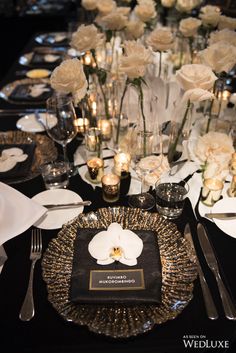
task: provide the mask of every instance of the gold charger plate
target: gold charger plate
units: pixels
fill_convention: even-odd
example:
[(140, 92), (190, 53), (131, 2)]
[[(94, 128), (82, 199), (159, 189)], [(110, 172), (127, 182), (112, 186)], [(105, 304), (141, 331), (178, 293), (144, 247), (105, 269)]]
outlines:
[(36, 145), (33, 162), (31, 168), (30, 173), (26, 176), (20, 178), (8, 179), (4, 180), (5, 183), (10, 184), (14, 184), (33, 179), (40, 174), (39, 165), (55, 160), (57, 157), (57, 150), (53, 141), (44, 135), (29, 133), (21, 131), (8, 131), (6, 132), (0, 132), (0, 144), (28, 144), (35, 143)]
[[(57, 237), (50, 242), (42, 260), (43, 277), (47, 285), (49, 300), (58, 313), (66, 320), (79, 325), (85, 325), (93, 332), (117, 338), (123, 338), (138, 335), (151, 329), (156, 324), (160, 324), (176, 317), (186, 306), (192, 298), (193, 282), (197, 275), (196, 265), (192, 260), (187, 242), (178, 231), (175, 225), (167, 221), (156, 213), (148, 213), (141, 210), (122, 207), (104, 208), (93, 213), (81, 214), (73, 221), (63, 226)], [(107, 228), (111, 222), (118, 222), (125, 228), (136, 230), (151, 230), (156, 231), (158, 240), (162, 265), (162, 303), (158, 305), (146, 305), (146, 304), (130, 306), (123, 304), (115, 304), (111, 306), (75, 304), (69, 301), (69, 293), (73, 260), (73, 246), (78, 227), (83, 228)]]

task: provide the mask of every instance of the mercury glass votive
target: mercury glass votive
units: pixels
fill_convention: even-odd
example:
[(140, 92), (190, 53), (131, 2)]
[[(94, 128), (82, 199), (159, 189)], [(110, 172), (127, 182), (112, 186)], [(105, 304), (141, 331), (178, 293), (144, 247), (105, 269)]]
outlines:
[(224, 184), (223, 181), (213, 178), (209, 178), (204, 180), (203, 185), (201, 196), (201, 201), (207, 206), (212, 207), (220, 198), (223, 188)]
[(131, 160), (131, 155), (128, 153), (120, 152), (122, 153), (117, 153), (114, 157), (114, 170), (116, 175), (121, 176), (122, 172), (124, 172), (128, 173), (129, 171), (130, 164)]
[(102, 187), (103, 197), (104, 201), (111, 203), (115, 202), (119, 200), (120, 192), (120, 177), (114, 174), (107, 174), (102, 177)]
[(93, 183), (100, 183), (104, 173), (104, 163), (102, 159), (98, 158), (94, 157), (96, 158), (89, 159), (87, 162), (87, 164), (90, 180)]
[(103, 141), (109, 141), (111, 139), (112, 135), (112, 123), (110, 119), (105, 119), (101, 118), (103, 119), (98, 119), (97, 125), (100, 130), (101, 130), (102, 136)]

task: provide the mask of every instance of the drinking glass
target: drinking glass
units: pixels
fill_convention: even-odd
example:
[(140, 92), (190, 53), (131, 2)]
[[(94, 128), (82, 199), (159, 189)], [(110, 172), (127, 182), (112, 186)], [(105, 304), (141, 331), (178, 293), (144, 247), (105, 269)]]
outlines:
[[(46, 130), (49, 136), (56, 142), (62, 146), (63, 150), (63, 154), (64, 162), (68, 162), (68, 158), (66, 148), (67, 144), (72, 141), (72, 139), (76, 136), (77, 132), (76, 123), (75, 124), (76, 119), (76, 115), (73, 104), (72, 100), (69, 96), (59, 95), (55, 95), (47, 100), (46, 105), (47, 109)], [(50, 124), (50, 116), (56, 118), (56, 124)]]
[(157, 170), (160, 166), (162, 162), (162, 153), (160, 153), (161, 143), (158, 144), (158, 149), (155, 141), (159, 138), (159, 134), (150, 131), (146, 132), (142, 131), (138, 131), (136, 138), (135, 148), (132, 152), (132, 157), (133, 167), (141, 181), (141, 193), (139, 194), (131, 195), (128, 202), (131, 207), (139, 208), (147, 210), (152, 209), (155, 205), (155, 198), (151, 194), (146, 191), (147, 186), (146, 181), (146, 177)]

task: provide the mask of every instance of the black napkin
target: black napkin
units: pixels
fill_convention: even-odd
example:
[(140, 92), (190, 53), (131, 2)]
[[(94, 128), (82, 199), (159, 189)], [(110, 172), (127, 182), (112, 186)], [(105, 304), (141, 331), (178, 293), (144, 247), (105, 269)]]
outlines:
[(31, 96), (30, 93), (30, 86), (32, 86), (32, 84), (18, 84), (20, 85), (16, 86), (12, 92), (9, 97), (10, 100), (18, 101), (22, 101), (22, 100), (31, 102), (35, 101), (36, 102), (40, 102), (45, 101), (51, 96), (52, 92), (51, 88), (49, 84), (45, 84), (45, 88), (50, 89), (47, 91), (41, 92), (43, 93), (36, 97)]
[[(79, 229), (74, 244), (74, 253), (70, 292), (69, 297), (72, 302), (81, 303), (104, 303), (108, 304), (121, 303), (133, 304), (144, 303), (153, 303), (157, 304), (161, 302), (161, 265), (156, 232), (146, 230), (134, 231), (143, 240), (143, 250), (141, 254), (137, 259), (138, 263), (134, 266), (128, 266), (124, 265), (119, 262), (115, 262), (109, 265), (98, 265), (93, 257), (88, 253), (88, 245), (91, 239), (99, 232), (103, 229)], [(114, 279), (119, 282), (123, 280), (123, 272), (118, 272), (121, 270), (125, 271), (136, 270), (139, 276), (140, 271), (143, 272), (144, 288), (138, 290), (129, 288), (130, 284), (122, 284), (130, 289), (123, 290), (117, 289), (115, 290), (91, 290), (91, 271), (102, 271), (119, 271), (117, 272), (109, 272), (109, 277), (111, 281)], [(127, 273), (127, 279), (132, 278), (134, 272)]]
[(0, 154), (1, 156), (3, 150), (10, 148), (16, 147), (22, 149), (24, 154), (27, 154), (28, 156), (26, 160), (22, 162), (17, 162), (17, 163), (11, 170), (4, 172), (0, 172), (0, 180), (13, 179), (21, 177), (27, 176), (31, 168), (34, 157), (35, 146), (36, 147), (35, 143), (30, 143), (32, 144), (7, 144), (1, 145), (0, 143)]

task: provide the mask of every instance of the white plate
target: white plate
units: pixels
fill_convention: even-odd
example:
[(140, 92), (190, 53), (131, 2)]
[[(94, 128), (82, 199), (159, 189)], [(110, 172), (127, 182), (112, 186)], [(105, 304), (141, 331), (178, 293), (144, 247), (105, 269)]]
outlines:
[[(23, 131), (28, 132), (41, 132), (45, 131), (45, 128), (42, 126), (46, 124), (46, 113), (39, 113), (39, 115), (42, 121), (42, 124), (39, 124), (41, 123), (37, 121), (35, 114), (32, 113), (24, 116), (19, 119), (16, 124), (17, 128)], [(51, 114), (48, 119), (49, 119), (51, 129), (57, 123), (57, 119), (55, 116), (51, 116)]]
[[(214, 205), (212, 209), (212, 213), (216, 213), (223, 212), (223, 213), (228, 212), (235, 212), (236, 210), (236, 198), (223, 198), (223, 199), (219, 201)], [(218, 228), (219, 228), (225, 233), (232, 237), (236, 238), (236, 219), (232, 219), (222, 220), (214, 218), (214, 221)]]
[[(83, 212), (84, 207), (82, 206), (74, 208), (66, 209), (61, 209), (51, 210), (47, 212), (45, 216), (44, 216), (38, 221), (33, 226), (43, 229), (58, 229), (62, 227), (62, 225), (73, 219)], [(40, 204), (55, 204), (66, 203), (79, 202), (83, 201), (81, 197), (73, 191), (62, 189), (57, 189), (51, 190), (44, 191), (36, 195), (32, 199)]]

